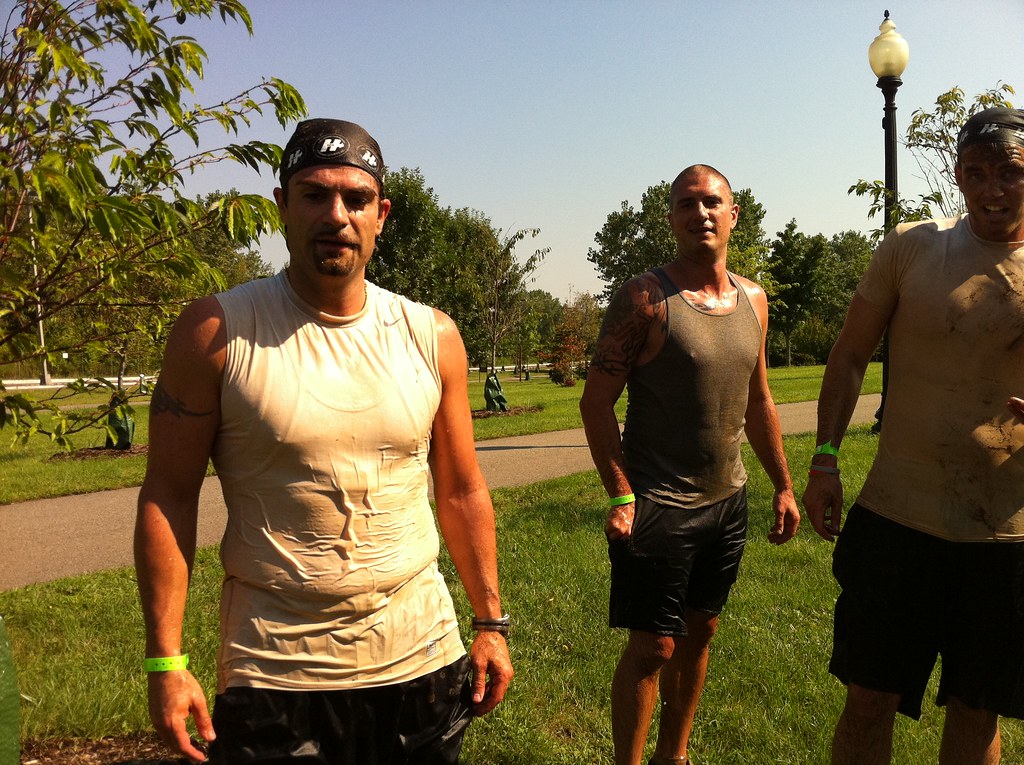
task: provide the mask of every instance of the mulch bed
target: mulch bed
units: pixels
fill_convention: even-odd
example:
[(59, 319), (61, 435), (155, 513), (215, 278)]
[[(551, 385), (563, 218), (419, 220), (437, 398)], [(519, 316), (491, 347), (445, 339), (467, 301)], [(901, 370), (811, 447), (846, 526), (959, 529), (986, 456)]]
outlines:
[[(49, 457), (47, 461), (84, 460), (102, 458), (119, 458), (143, 455), (148, 454), (148, 446), (133, 444), (129, 449), (121, 450), (103, 447), (90, 447), (78, 449), (71, 452), (59, 452)], [(541, 411), (539, 406), (519, 406), (511, 408), (507, 411), (472, 410), (472, 419), (480, 419), (494, 417), (506, 417)]]
[(20, 765), (80, 764), (85, 765), (184, 765), (190, 761), (184, 758), (174, 757), (154, 733), (137, 733), (128, 735), (102, 738), (97, 740), (77, 739), (48, 739), (22, 742)]
[(493, 417), (501, 417), (514, 416), (532, 412), (540, 411), (540, 407), (534, 406), (522, 406), (518, 407), (510, 407), (508, 411), (472, 410), (472, 419), (479, 419)]
[(140, 445), (134, 444), (127, 449), (122, 450), (103, 447), (89, 447), (75, 450), (71, 452), (58, 452), (47, 459), (50, 461), (83, 460), (101, 458), (117, 458), (144, 455), (148, 454), (148, 445)]

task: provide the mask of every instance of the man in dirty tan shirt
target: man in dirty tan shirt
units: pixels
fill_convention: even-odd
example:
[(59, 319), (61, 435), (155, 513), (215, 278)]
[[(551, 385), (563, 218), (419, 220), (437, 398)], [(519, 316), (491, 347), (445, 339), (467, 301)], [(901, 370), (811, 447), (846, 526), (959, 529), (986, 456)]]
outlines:
[[(837, 539), (832, 568), (842, 590), (835, 608), (835, 636), (829, 670), (847, 685), (847, 699), (833, 738), (832, 763), (890, 763), (893, 732), (896, 712), (919, 719), (924, 692), (938, 657), (942, 658), (937, 703), (947, 707), (939, 763), (998, 763), (1000, 755), (999, 714), (1024, 719), (1024, 437), (1024, 183), (1024, 111), (998, 107), (974, 114), (959, 131), (955, 177), (968, 209), (965, 216), (900, 225), (883, 240), (861, 282), (828, 363), (819, 400), (817, 442), (804, 502), (814, 528), (825, 540)], [(839, 450), (869, 361), (886, 326), (889, 332), (890, 376), (877, 455), (865, 483), (839, 534), (843, 502)]]

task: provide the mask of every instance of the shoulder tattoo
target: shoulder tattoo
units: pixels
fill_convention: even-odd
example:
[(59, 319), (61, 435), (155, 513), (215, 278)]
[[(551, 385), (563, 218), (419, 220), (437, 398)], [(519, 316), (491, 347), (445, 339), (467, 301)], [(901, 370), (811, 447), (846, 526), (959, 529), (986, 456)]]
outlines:
[(152, 414), (169, 413), (176, 417), (202, 417), (211, 415), (214, 411), (200, 412), (191, 410), (186, 407), (184, 402), (171, 396), (164, 388), (159, 379), (153, 391), (150, 406)]
[(659, 285), (646, 280), (636, 279), (623, 286), (614, 296), (606, 312), (598, 340), (595, 353), (590, 365), (593, 369), (610, 375), (623, 376), (627, 374), (648, 341), (652, 322), (656, 322), (663, 335), (667, 330), (664, 297)]

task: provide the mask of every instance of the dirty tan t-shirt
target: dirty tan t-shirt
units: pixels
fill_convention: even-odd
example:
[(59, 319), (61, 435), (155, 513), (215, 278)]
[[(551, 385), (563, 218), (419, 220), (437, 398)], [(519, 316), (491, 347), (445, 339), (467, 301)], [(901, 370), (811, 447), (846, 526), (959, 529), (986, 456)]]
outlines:
[(282, 273), (218, 295), (226, 316), (227, 358), (222, 387), (222, 421), (213, 456), (228, 508), (228, 522), (220, 551), (226, 575), (222, 593), (218, 688), (249, 686), (285, 689), (344, 689), (402, 682), (443, 667), (464, 655), (452, 602), (436, 563), (440, 543), (428, 499), (427, 462), (432, 423), (441, 397), (433, 310), (368, 284), (364, 310), (351, 317), (329, 317), (301, 301)]
[(881, 515), (936, 536), (955, 541), (1024, 540), (1024, 427), (1005, 407), (1010, 396), (1024, 396), (1024, 243), (991, 243), (976, 238), (966, 217), (901, 225), (883, 240), (857, 290), (861, 296), (884, 313), (893, 310), (890, 326), (890, 373), (884, 419), (878, 452), (858, 502)]

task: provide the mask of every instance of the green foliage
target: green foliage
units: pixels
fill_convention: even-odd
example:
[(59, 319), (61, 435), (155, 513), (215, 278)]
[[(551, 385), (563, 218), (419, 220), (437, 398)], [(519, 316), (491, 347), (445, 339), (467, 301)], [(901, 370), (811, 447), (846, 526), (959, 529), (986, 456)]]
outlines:
[(599, 334), (603, 312), (596, 299), (588, 293), (578, 293), (563, 307), (561, 317), (551, 342), (543, 358), (551, 364), (551, 380), (557, 384), (569, 386), (574, 385), (578, 378), (586, 378), (586, 370)]
[(538, 249), (521, 263), (515, 251), (518, 244), (528, 236), (535, 237), (540, 233), (539, 229), (520, 229), (507, 235), (498, 230), (495, 243), (483, 249), (478, 255), (474, 282), (478, 288), (476, 292), (481, 317), (490, 352), (490, 369), (495, 369), (499, 346), (528, 316), (528, 304), (526, 297), (528, 283), (532, 281), (532, 275), (549, 251), (549, 248)]
[(555, 326), (561, 316), (562, 308), (561, 302), (545, 291), (541, 290), (529, 290), (523, 294), (521, 317), (509, 336), (512, 354), (521, 379), (524, 371), (531, 360), (537, 359), (539, 350), (548, 347), (554, 336)]
[(534, 343), (530, 335), (533, 316), (526, 295), (531, 276), (547, 253), (547, 249), (538, 250), (521, 262), (514, 251), (523, 238), (537, 236), (537, 229), (523, 229), (504, 235), (482, 213), (469, 209), (454, 210), (442, 207), (433, 189), (427, 186), (421, 171), (404, 168), (387, 175), (385, 193), (393, 204), (376, 251), (367, 268), (368, 279), (388, 290), (436, 307), (451, 316), (461, 331), (470, 359), (480, 366), (487, 357), (490, 368), (507, 340), (514, 340), (506, 349), (514, 352)]
[[(180, 240), (198, 231), (217, 229), (244, 247), (280, 225), (273, 202), (259, 196), (232, 194), (205, 203), (188, 199), (183, 192), (184, 177), (207, 165), (230, 159), (258, 170), (277, 166), (281, 149), (263, 142), (213, 144), (206, 138), (214, 127), (231, 136), (269, 108), (282, 125), (305, 114), (300, 94), (285, 82), (271, 78), (211, 106), (185, 102), (202, 76), (206, 54), (194, 38), (176, 33), (177, 24), (186, 18), (240, 21), (251, 33), (249, 13), (238, 0), (151, 0), (143, 8), (128, 0), (18, 0), (0, 47), (0, 362), (12, 362), (81, 348), (116, 347), (116, 339), (138, 333), (157, 337), (180, 305), (182, 282), (217, 284), (215, 269)], [(0, 398), (5, 420), (19, 427), (42, 428), (33, 410), (20, 408), (16, 396)], [(59, 344), (42, 346), (37, 332), (38, 322), (66, 318), (75, 328), (57, 336)], [(57, 411), (49, 435), (60, 444), (81, 425), (72, 414)]]
[(833, 235), (829, 241), (829, 248), (823, 259), (816, 275), (817, 282), (815, 314), (829, 322), (841, 325), (857, 285), (866, 270), (871, 258), (875, 242), (860, 232), (849, 230)]
[(395, 172), (389, 171), (386, 178), (385, 196), (391, 201), (391, 211), (378, 242), (377, 248), (367, 267), (368, 278), (379, 286), (417, 301), (440, 307), (439, 290), (442, 273), (441, 264), (448, 260), (446, 234), (451, 221), (450, 211), (442, 208), (432, 188), (428, 187), (419, 169), (402, 168)]
[(494, 251), (498, 246), (498, 233), (484, 213), (467, 208), (448, 211), (449, 219), (445, 232), (446, 247), (443, 262), (437, 273), (438, 305), (450, 315), (459, 328), (464, 340), (471, 365), (481, 367), (486, 366), (489, 353), (489, 340), (483, 317), (487, 307), (483, 304), (480, 279), (476, 269), (482, 253)]
[(674, 257), (676, 245), (667, 220), (669, 205), (670, 185), (666, 180), (645, 190), (642, 196), (639, 210), (635, 210), (626, 199), (622, 202), (620, 209), (609, 214), (603, 228), (594, 236), (598, 247), (588, 249), (587, 257), (595, 266), (606, 286), (600, 298), (607, 302), (627, 280), (669, 261)]
[(818, 273), (828, 250), (828, 242), (823, 235), (808, 236), (798, 231), (795, 219), (792, 219), (772, 243), (768, 269), (777, 284), (777, 292), (769, 303), (770, 326), (785, 337), (787, 347), (786, 364), (791, 365), (792, 359), (790, 339), (793, 333), (808, 316), (813, 308)]
[[(963, 90), (956, 86), (938, 96), (933, 110), (916, 109), (908, 126), (904, 144), (914, 159), (929, 190), (915, 201), (907, 199), (894, 199), (891, 221), (883, 221), (883, 226), (874, 233), (878, 236), (901, 222), (961, 215), (964, 210), (961, 196), (955, 182), (954, 169), (956, 162), (956, 138), (964, 122), (976, 112), (995, 106), (1014, 107), (1006, 97), (1015, 93), (1011, 85), (1001, 83), (975, 96), (974, 101), (968, 104)], [(861, 179), (849, 189), (848, 193), (867, 197), (870, 203), (869, 217), (884, 211), (888, 195), (883, 181), (868, 181)]]
[[(603, 227), (595, 236), (596, 248), (589, 248), (587, 257), (595, 266), (606, 286), (599, 297), (606, 302), (629, 279), (671, 261), (676, 255), (676, 244), (667, 219), (671, 185), (664, 181), (647, 189), (642, 196), (639, 210), (635, 210), (628, 201), (623, 201), (619, 210), (610, 213)], [(770, 295), (775, 288), (765, 267), (768, 252), (767, 239), (761, 225), (766, 211), (755, 199), (750, 189), (741, 189), (733, 194), (740, 209), (738, 223), (730, 238), (728, 260), (730, 270), (757, 281)]]
[(777, 284), (777, 292), (769, 302), (769, 360), (774, 363), (793, 364), (824, 363), (841, 329), (846, 312), (860, 278), (871, 257), (872, 244), (862, 233), (846, 231), (827, 239), (821, 234), (809, 236), (798, 231), (793, 219), (772, 243), (772, 255), (768, 268)]
[(770, 248), (767, 236), (762, 225), (766, 212), (763, 206), (757, 202), (749, 188), (744, 188), (734, 193), (734, 199), (740, 210), (737, 224), (730, 237), (728, 251), (728, 266), (730, 270), (757, 282), (768, 295), (775, 295), (777, 286), (767, 265), (770, 255)]
[(527, 300), (530, 304), (534, 315), (536, 319), (539, 344), (544, 347), (551, 342), (557, 325), (561, 318), (563, 307), (561, 301), (544, 290), (532, 290), (527, 293)]

